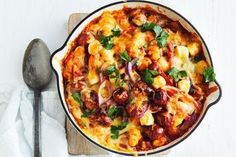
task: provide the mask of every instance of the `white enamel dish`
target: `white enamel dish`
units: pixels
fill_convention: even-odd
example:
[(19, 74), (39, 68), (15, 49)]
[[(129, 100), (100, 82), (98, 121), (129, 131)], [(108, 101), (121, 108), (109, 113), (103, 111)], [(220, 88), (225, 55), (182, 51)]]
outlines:
[[(86, 138), (91, 142), (108, 151), (115, 153), (126, 155), (133, 155), (134, 153), (130, 153), (114, 150), (108, 147), (101, 145), (90, 138), (85, 134), (83, 132), (77, 124), (74, 118), (70, 113), (67, 105), (65, 100), (63, 80), (61, 66), (61, 62), (68, 51), (70, 43), (76, 38), (87, 24), (92, 20), (97, 17), (101, 15), (103, 11), (108, 10), (117, 10), (122, 9), (124, 5), (131, 7), (135, 7), (144, 6), (148, 5), (156, 10), (161, 13), (164, 14), (171, 19), (175, 21), (179, 21), (185, 29), (189, 31), (189, 32), (193, 32), (197, 34), (202, 44), (203, 49), (206, 59), (211, 66), (213, 66), (212, 60), (208, 49), (206, 44), (201, 36), (194, 26), (186, 19), (181, 15), (175, 11), (167, 7), (157, 3), (145, 1), (131, 1), (125, 2), (121, 1), (104, 6), (98, 9), (90, 14), (78, 24), (69, 36), (62, 47), (57, 50), (52, 54), (51, 59), (51, 65), (56, 75), (57, 79), (57, 83), (58, 91), (62, 105), (67, 115), (71, 122), (78, 131)], [(166, 145), (159, 147), (155, 149), (143, 152), (138, 152), (134, 154), (141, 155), (152, 154), (161, 152), (171, 148), (179, 143), (185, 139), (195, 130), (202, 120), (210, 106), (217, 103), (220, 99), (222, 93), (220, 85), (215, 81), (211, 82), (210, 86), (217, 86), (218, 90), (209, 95), (207, 98), (200, 116), (193, 126), (182, 136), (171, 142)]]

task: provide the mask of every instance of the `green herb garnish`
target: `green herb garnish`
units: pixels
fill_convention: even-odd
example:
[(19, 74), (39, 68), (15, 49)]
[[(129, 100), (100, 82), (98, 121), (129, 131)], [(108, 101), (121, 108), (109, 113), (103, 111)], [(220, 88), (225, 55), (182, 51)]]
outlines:
[[(108, 67), (107, 68), (105, 71), (105, 75), (110, 75), (111, 75), (110, 77), (111, 78), (116, 78), (116, 82), (115, 80), (116, 83), (120, 78), (119, 70), (117, 69), (116, 68), (114, 64), (112, 65), (111, 65)], [(115, 75), (112, 75), (110, 74), (112, 74), (115, 73)]]
[(117, 69), (115, 69), (115, 73), (116, 83), (120, 78), (119, 70)]
[(158, 74), (158, 72), (157, 71), (148, 69), (148, 72), (152, 74), (152, 76), (157, 76)]
[(101, 34), (100, 37), (102, 46), (103, 45), (104, 45), (108, 43), (111, 39), (110, 35), (109, 37), (108, 35), (107, 37)]
[(132, 61), (131, 60), (131, 59), (128, 54), (127, 51), (122, 51), (124, 52), (120, 53), (120, 57), (123, 61), (128, 62)]
[(84, 113), (80, 116), (83, 118), (87, 118), (88, 117), (96, 111), (94, 110), (86, 111), (84, 108), (84, 106), (83, 102), (81, 98), (81, 94), (77, 92), (76, 92), (72, 93), (72, 95), (73, 99), (77, 101), (80, 105), (81, 111)]
[(163, 31), (162, 31), (160, 36), (157, 36), (156, 39), (157, 42), (160, 47), (165, 47), (167, 44), (167, 39), (169, 35), (169, 34)]
[(80, 105), (82, 107), (84, 107), (83, 102), (81, 98), (81, 94), (77, 92), (76, 92), (72, 93), (72, 95), (73, 99), (77, 101)]
[(208, 67), (204, 69), (203, 74), (205, 82), (210, 82), (215, 80), (216, 73), (215, 75), (213, 67)]
[(156, 37), (160, 36), (162, 32), (162, 28), (158, 25), (155, 25), (153, 29), (154, 33), (155, 31)]
[(140, 27), (142, 32), (149, 31), (154, 31), (155, 33), (155, 40), (156, 40), (158, 45), (161, 47), (165, 47), (167, 44), (167, 39), (169, 35), (167, 32), (163, 31), (163, 29), (158, 25), (154, 23), (146, 23), (144, 24)]
[(91, 115), (95, 113), (95, 110), (92, 110), (88, 111), (84, 110), (82, 116), (81, 114), (81, 118), (87, 118)]
[(122, 122), (120, 125), (116, 126), (112, 125), (110, 130), (112, 135), (111, 136), (112, 139), (117, 139), (119, 136), (119, 131), (124, 129), (124, 127), (125, 129), (128, 124), (127, 120), (126, 122)]
[(105, 49), (109, 49), (108, 50), (112, 48), (114, 44), (113, 43), (111, 40), (112, 37), (111, 36), (107, 36), (107, 37), (103, 35), (100, 35), (100, 41), (102, 45)]
[(108, 50), (113, 49), (111, 48), (115, 45), (112, 43), (109, 43), (103, 47)]
[(115, 66), (116, 65), (111, 65), (108, 67), (107, 68), (105, 71), (105, 75), (109, 75), (116, 71), (117, 70)]
[(182, 78), (180, 79), (187, 77), (187, 72), (185, 70), (181, 70), (181, 72), (180, 70), (178, 76), (179, 74), (179, 78)]
[(114, 106), (111, 106), (108, 110), (108, 116), (112, 119), (114, 119), (121, 111), (121, 109)]
[(113, 28), (115, 29), (112, 29), (112, 35), (108, 36), (105, 36), (101, 34), (100, 37), (100, 41), (102, 45), (104, 48), (109, 50), (112, 49), (113, 45), (114, 46), (112, 39), (114, 37), (120, 36), (121, 31), (117, 28)]
[(178, 81), (179, 80), (178, 75), (179, 70), (177, 68), (174, 67), (172, 68), (168, 71), (168, 73), (175, 81)]
[(142, 77), (144, 81), (148, 84), (152, 84), (154, 80), (153, 77), (157, 76), (158, 74), (158, 72), (154, 70), (146, 69), (143, 71)]
[(179, 81), (179, 80), (185, 78), (183, 77), (187, 77), (187, 72), (184, 70), (179, 71), (177, 68), (174, 67), (172, 68), (168, 71), (168, 73), (176, 82)]
[(112, 37), (119, 36), (120, 36), (121, 32), (118, 28), (114, 28), (112, 31)]
[(156, 25), (155, 23), (146, 23), (144, 24), (140, 27), (142, 32), (148, 31), (152, 31)]

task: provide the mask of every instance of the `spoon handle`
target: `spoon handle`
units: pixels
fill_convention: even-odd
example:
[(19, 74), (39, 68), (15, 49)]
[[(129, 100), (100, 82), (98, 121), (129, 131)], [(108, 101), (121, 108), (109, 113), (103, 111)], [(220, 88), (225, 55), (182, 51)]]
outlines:
[(41, 92), (37, 90), (35, 90), (34, 93), (34, 157), (41, 157), (41, 140), (40, 142), (41, 138), (41, 104), (40, 100), (41, 96)]

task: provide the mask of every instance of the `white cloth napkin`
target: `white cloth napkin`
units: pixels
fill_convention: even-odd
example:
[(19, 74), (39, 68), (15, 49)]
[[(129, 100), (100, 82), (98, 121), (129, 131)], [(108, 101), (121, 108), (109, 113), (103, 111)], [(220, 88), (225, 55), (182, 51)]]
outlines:
[[(33, 119), (33, 92), (26, 87), (21, 87), (15, 88), (8, 85), (0, 85), (0, 157), (33, 157), (33, 126), (34, 122)], [(67, 149), (67, 144), (65, 130), (64, 126), (65, 124), (65, 114), (60, 101), (58, 95), (57, 91), (46, 91), (42, 93), (41, 97), (42, 109), (41, 117), (42, 145), (42, 157), (69, 157)], [(107, 155), (90, 155), (90, 157), (120, 157), (122, 156), (110, 153)], [(72, 156), (75, 157), (89, 157), (84, 155)], [(165, 156), (163, 155), (152, 155), (155, 156)]]
[[(0, 157), (32, 157), (33, 155), (33, 108), (32, 104), (33, 100), (33, 92), (28, 89), (29, 88), (23, 87), (15, 88), (8, 85), (0, 85)], [(56, 91), (47, 91), (42, 93), (42, 98), (41, 102), (43, 107), (41, 120), (42, 124), (42, 157), (68, 157), (66, 136), (65, 135), (64, 122), (65, 124), (65, 115), (61, 105), (59, 99), (58, 95)]]

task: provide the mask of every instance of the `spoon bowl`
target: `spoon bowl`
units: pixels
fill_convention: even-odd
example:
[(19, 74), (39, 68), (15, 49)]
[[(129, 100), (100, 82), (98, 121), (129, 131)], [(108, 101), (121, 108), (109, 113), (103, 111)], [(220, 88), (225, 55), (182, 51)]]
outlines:
[(40, 39), (33, 39), (29, 44), (25, 52), (23, 63), (23, 78), (25, 82), (30, 88), (34, 89), (41, 90), (47, 86), (50, 82), (52, 76), (52, 72), (50, 66), (50, 61), (49, 63), (50, 58), (50, 54), (49, 50), (44, 42)]

